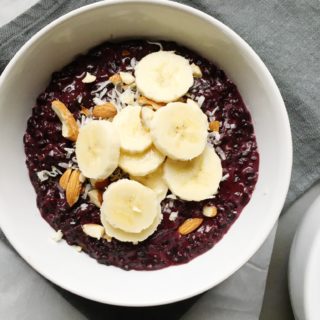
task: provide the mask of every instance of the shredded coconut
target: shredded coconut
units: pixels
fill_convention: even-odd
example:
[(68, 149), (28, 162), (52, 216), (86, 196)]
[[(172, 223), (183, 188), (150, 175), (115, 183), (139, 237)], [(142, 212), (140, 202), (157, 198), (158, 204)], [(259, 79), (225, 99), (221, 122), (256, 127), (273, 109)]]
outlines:
[(172, 194), (170, 194), (165, 197), (168, 199), (177, 199), (176, 195)]
[(67, 86), (61, 91), (66, 92), (70, 93), (70, 92), (75, 90), (75, 81), (72, 82), (72, 83)]
[(97, 105), (102, 105), (106, 103), (106, 101), (101, 99), (97, 97), (94, 97), (93, 100), (94, 104)]
[(50, 177), (56, 177), (59, 173), (61, 176), (62, 172), (59, 169), (54, 166), (51, 166), (51, 171), (45, 170), (40, 171), (36, 173), (40, 181), (42, 182), (46, 180)]
[(200, 106), (200, 108), (205, 100), (205, 97), (203, 96), (201, 96), (197, 98), (197, 101)]
[(86, 210), (88, 206), (88, 204), (87, 203), (83, 203), (80, 205), (80, 209), (82, 210)]
[(90, 183), (87, 183), (85, 186), (85, 187), (82, 197), (84, 199), (86, 199), (88, 195), (88, 193), (91, 189), (92, 187)]
[(96, 84), (97, 88), (95, 90), (91, 91), (91, 94), (93, 94), (101, 91), (110, 83), (112, 82), (109, 80), (105, 81), (102, 82)]
[(163, 47), (161, 43), (159, 42), (147, 41), (147, 43), (151, 44), (158, 45), (160, 49), (159, 50), (159, 51), (163, 51)]
[(171, 212), (171, 214), (169, 216), (169, 220), (171, 221), (175, 221), (178, 216), (178, 212), (176, 210), (175, 212)]
[(69, 163), (60, 162), (59, 161), (58, 166), (65, 169), (69, 168)]
[(221, 181), (224, 181), (228, 179), (230, 175), (229, 174), (228, 172), (227, 174), (226, 174), (222, 177)]
[(226, 160), (226, 156), (223, 150), (218, 146), (217, 148), (216, 146), (216, 151), (222, 160)]

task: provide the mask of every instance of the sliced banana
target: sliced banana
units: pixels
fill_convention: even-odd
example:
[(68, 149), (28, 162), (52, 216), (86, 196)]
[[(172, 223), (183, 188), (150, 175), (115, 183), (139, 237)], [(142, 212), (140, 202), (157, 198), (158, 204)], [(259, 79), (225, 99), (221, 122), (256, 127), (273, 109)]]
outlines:
[(164, 178), (171, 192), (182, 199), (190, 201), (200, 201), (206, 199), (212, 195), (217, 193), (222, 176), (222, 168), (220, 159), (214, 150), (212, 146), (207, 146), (202, 154), (196, 158), (190, 161), (177, 161), (168, 158), (164, 165)]
[(155, 112), (151, 125), (151, 133), (154, 143), (158, 150), (172, 159), (181, 160), (189, 160), (194, 158), (202, 153), (206, 145), (208, 131), (207, 133), (208, 124), (207, 117), (198, 106), (188, 104), (180, 102), (173, 102)]
[(162, 220), (161, 208), (160, 210), (159, 208), (159, 212), (150, 226), (139, 233), (134, 233), (126, 232), (120, 229), (116, 228), (115, 228), (107, 222), (103, 223), (107, 234), (115, 238), (120, 241), (125, 242), (131, 242), (135, 243), (140, 242), (145, 240), (156, 231), (158, 227)]
[(121, 151), (120, 156), (119, 163), (119, 167), (124, 171), (132, 175), (139, 176), (144, 176), (153, 172), (162, 164), (166, 157), (161, 153), (153, 146), (141, 153), (128, 153)]
[(163, 169), (161, 165), (155, 172), (154, 172), (145, 176), (130, 176), (130, 178), (141, 183), (142, 184), (156, 192), (157, 195), (160, 202), (165, 198), (168, 191), (168, 187), (163, 177)]
[(77, 141), (75, 150), (76, 156), (80, 170), (85, 177), (96, 179), (105, 179), (117, 168), (119, 160), (120, 150), (120, 142), (115, 127), (111, 122), (104, 120), (93, 120), (81, 127)]
[(142, 123), (146, 129), (147, 128), (150, 131), (151, 126), (151, 122), (154, 116), (154, 114), (155, 112), (151, 109), (147, 107), (142, 107), (141, 111), (141, 115)]
[(159, 51), (149, 54), (141, 59), (135, 68), (136, 84), (139, 91), (148, 98), (158, 102), (171, 102), (176, 100), (186, 94), (189, 89), (193, 84), (193, 70), (187, 59), (170, 51)]
[(141, 107), (139, 106), (128, 106), (120, 111), (113, 119), (113, 123), (117, 129), (120, 139), (121, 148), (126, 151), (133, 153), (138, 152), (142, 152), (152, 145), (152, 140), (150, 134), (146, 128), (142, 124), (141, 117), (140, 119)]
[(107, 227), (111, 226), (124, 232), (140, 234), (144, 230), (150, 227), (154, 223), (155, 219), (159, 214), (160, 206), (156, 193), (152, 190), (135, 181), (126, 179), (122, 179), (109, 185), (108, 189), (103, 193), (103, 202), (101, 208), (101, 222), (106, 228), (108, 234), (117, 238), (117, 237), (107, 230)]

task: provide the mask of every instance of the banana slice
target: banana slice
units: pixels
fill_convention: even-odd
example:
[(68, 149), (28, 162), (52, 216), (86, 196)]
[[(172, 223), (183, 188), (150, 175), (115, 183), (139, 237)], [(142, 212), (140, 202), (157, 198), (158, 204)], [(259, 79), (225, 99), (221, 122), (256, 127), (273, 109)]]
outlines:
[(157, 51), (159, 52), (152, 53), (142, 58), (135, 68), (136, 84), (139, 91), (148, 98), (158, 102), (171, 102), (176, 100), (185, 94), (193, 84), (193, 70), (187, 59), (170, 51)]
[(173, 102), (155, 112), (151, 125), (151, 133), (155, 146), (164, 154), (173, 159), (180, 160), (189, 160), (194, 158), (202, 153), (206, 145), (208, 131), (207, 133), (208, 124), (207, 117), (198, 106), (188, 104), (180, 102)]
[(190, 201), (200, 201), (206, 199), (217, 192), (222, 176), (222, 168), (220, 159), (211, 146), (207, 146), (202, 154), (196, 158), (190, 161), (177, 161), (168, 158), (164, 165), (164, 178), (171, 192), (182, 199)]
[[(116, 229), (120, 229), (124, 232), (140, 234), (144, 230), (148, 228), (154, 223), (155, 219), (159, 214), (160, 206), (156, 193), (152, 190), (135, 181), (126, 179), (122, 179), (109, 185), (108, 189), (103, 193), (103, 202), (101, 208), (101, 221), (104, 226), (110, 226)], [(117, 237), (107, 231), (107, 234)]]
[(113, 123), (117, 129), (120, 139), (121, 148), (126, 151), (133, 153), (138, 152), (142, 152), (148, 148), (152, 144), (152, 140), (150, 134), (146, 128), (142, 124), (140, 116), (141, 110), (141, 106), (128, 106), (120, 111), (113, 119)]
[(130, 176), (130, 178), (141, 183), (142, 184), (156, 192), (158, 199), (160, 202), (165, 198), (168, 191), (168, 187), (163, 177), (163, 169), (161, 165), (155, 172), (154, 172), (143, 177), (139, 176)]
[(161, 222), (163, 217), (161, 213), (161, 209), (159, 209), (159, 212), (150, 226), (139, 233), (134, 233), (126, 232), (120, 229), (116, 228), (115, 228), (107, 222), (103, 223), (107, 234), (115, 238), (120, 241), (125, 242), (131, 242), (135, 243), (140, 242), (145, 240), (157, 230), (157, 228)]
[(153, 172), (162, 164), (166, 157), (158, 151), (154, 146), (150, 146), (152, 147), (141, 153), (128, 153), (121, 151), (120, 156), (119, 163), (119, 167), (124, 171), (132, 175), (139, 176), (144, 176)]
[(96, 179), (106, 179), (118, 166), (120, 150), (120, 142), (118, 138), (116, 130), (111, 122), (104, 120), (94, 120), (81, 127), (77, 141), (75, 150), (76, 156), (80, 170), (85, 177)]

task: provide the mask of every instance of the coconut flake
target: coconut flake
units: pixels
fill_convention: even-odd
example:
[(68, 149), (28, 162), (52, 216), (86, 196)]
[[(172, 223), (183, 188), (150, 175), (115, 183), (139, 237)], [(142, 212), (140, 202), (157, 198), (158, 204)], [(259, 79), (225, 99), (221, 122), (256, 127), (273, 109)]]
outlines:
[(59, 161), (58, 166), (65, 169), (69, 168), (69, 163), (60, 162)]
[(148, 41), (147, 42), (147, 43), (157, 45), (159, 46), (159, 51), (163, 51), (163, 47), (161, 43), (160, 42)]
[(205, 100), (205, 97), (203, 95), (199, 97), (198, 96), (197, 101), (200, 106), (200, 108)]
[(67, 147), (63, 149), (67, 152), (66, 157), (68, 159), (71, 157), (72, 153), (76, 152), (75, 151), (75, 149), (73, 148), (67, 148)]
[(91, 95), (92, 94), (99, 92), (105, 88), (110, 82), (111, 84), (111, 81), (109, 80), (105, 81), (104, 81), (96, 84), (97, 88), (95, 90), (91, 91)]
[(88, 193), (91, 189), (92, 187), (90, 183), (87, 183), (85, 186), (85, 187), (82, 197), (84, 199), (86, 199), (88, 195)]
[(95, 104), (96, 105), (102, 105), (106, 103), (106, 100), (103, 100), (98, 97), (94, 97), (93, 100), (93, 101)]
[(54, 166), (51, 166), (51, 171), (45, 170), (40, 171), (36, 173), (41, 183), (42, 182), (46, 180), (50, 177), (56, 177), (59, 173), (61, 176), (62, 172), (59, 169)]
[(217, 148), (216, 146), (216, 151), (222, 160), (226, 160), (226, 156), (223, 150), (218, 146)]
[(169, 220), (171, 221), (175, 221), (178, 216), (178, 212), (176, 211), (172, 212), (171, 212), (169, 216)]
[(228, 179), (230, 175), (229, 174), (228, 172), (227, 174), (226, 174), (222, 177), (221, 181), (224, 181)]

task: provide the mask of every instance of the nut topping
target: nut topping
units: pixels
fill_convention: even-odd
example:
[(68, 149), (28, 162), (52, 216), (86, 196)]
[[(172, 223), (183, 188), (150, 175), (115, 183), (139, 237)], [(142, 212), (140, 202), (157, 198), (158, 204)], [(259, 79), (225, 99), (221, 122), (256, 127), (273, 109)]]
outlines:
[(53, 110), (59, 118), (62, 124), (62, 136), (72, 141), (76, 141), (79, 131), (78, 125), (73, 115), (68, 109), (65, 104), (58, 100), (54, 100), (53, 102), (52, 100), (52, 108)]
[(80, 172), (79, 170), (75, 170), (71, 173), (66, 189), (66, 196), (67, 202), (71, 208), (78, 200), (81, 192), (81, 190), (82, 184), (80, 180)]
[(71, 173), (72, 173), (72, 169), (70, 168), (68, 168), (63, 174), (60, 178), (59, 180), (59, 184), (62, 189), (66, 190), (70, 177)]
[(204, 206), (203, 209), (203, 215), (207, 217), (215, 217), (217, 214), (217, 207), (213, 206)]
[(178, 230), (181, 235), (186, 235), (196, 230), (202, 223), (203, 222), (203, 218), (190, 218), (186, 220), (185, 220), (183, 224), (180, 226)]
[(103, 119), (107, 119), (112, 118), (117, 114), (117, 110), (115, 106), (110, 102), (108, 102), (102, 105), (97, 105), (93, 108), (93, 112), (92, 113), (94, 117)]
[(116, 85), (120, 83), (121, 83), (121, 78), (119, 74), (115, 74), (111, 76), (110, 75), (109, 80), (115, 85)]
[(85, 234), (91, 237), (95, 238), (99, 240), (104, 234), (105, 231), (103, 226), (96, 224), (84, 224), (83, 226), (82, 224), (82, 229)]
[(150, 106), (153, 108), (151, 109), (157, 110), (163, 106), (167, 105), (166, 104), (161, 102), (156, 102), (145, 97), (146, 96), (142, 96), (138, 98), (138, 103), (143, 106)]
[(209, 123), (209, 127), (210, 131), (217, 132), (219, 132), (220, 122), (215, 120), (216, 121), (212, 121)]
[(88, 192), (88, 195), (91, 203), (95, 204), (98, 208), (100, 208), (102, 204), (103, 199), (102, 196), (102, 191), (97, 189), (93, 189)]

